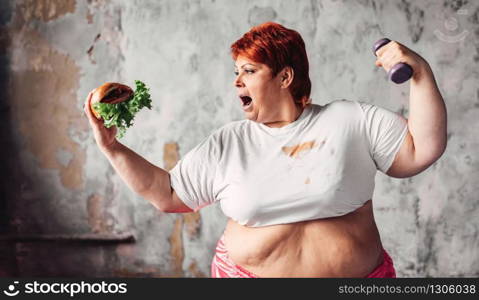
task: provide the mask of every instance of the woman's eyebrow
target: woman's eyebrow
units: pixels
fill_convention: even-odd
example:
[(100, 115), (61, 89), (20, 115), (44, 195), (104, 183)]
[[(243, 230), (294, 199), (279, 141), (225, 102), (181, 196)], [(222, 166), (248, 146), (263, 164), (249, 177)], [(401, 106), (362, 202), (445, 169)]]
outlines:
[[(243, 68), (247, 65), (250, 65), (255, 67), (257, 66), (251, 63), (246, 63), (242, 65), (241, 68)], [(235, 70), (237, 68), (236, 64), (235, 66), (234, 64)]]

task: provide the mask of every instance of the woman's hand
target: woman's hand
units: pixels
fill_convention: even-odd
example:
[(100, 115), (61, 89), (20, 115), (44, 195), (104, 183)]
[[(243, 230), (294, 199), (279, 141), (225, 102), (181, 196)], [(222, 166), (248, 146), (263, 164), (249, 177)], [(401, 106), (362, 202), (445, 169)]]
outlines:
[(94, 89), (88, 95), (84, 105), (84, 111), (88, 118), (90, 125), (93, 129), (94, 137), (98, 146), (99, 146), (102, 151), (107, 150), (112, 147), (118, 142), (116, 138), (117, 128), (114, 126), (107, 128), (104, 126), (103, 119), (97, 119), (91, 110), (90, 104), (92, 96)]
[(405, 46), (395, 41), (391, 41), (375, 52), (377, 57), (375, 65), (379, 67), (383, 67), (387, 72), (395, 65), (402, 62), (408, 64), (413, 70), (413, 79), (418, 79), (426, 72), (431, 72), (427, 61), (418, 54)]

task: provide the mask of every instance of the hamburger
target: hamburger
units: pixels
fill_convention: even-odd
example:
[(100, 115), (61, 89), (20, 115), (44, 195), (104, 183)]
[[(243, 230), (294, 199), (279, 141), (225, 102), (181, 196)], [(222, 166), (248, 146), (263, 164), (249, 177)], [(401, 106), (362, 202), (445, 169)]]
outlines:
[(117, 138), (123, 138), (127, 128), (133, 125), (133, 121), (136, 113), (145, 107), (151, 110), (151, 98), (149, 92), (149, 90), (144, 83), (138, 80), (135, 80), (136, 88), (134, 92), (129, 86), (120, 83), (112, 82), (108, 82), (103, 84), (94, 90), (91, 98), (90, 105), (92, 113), (99, 119), (103, 119), (105, 128), (116, 126), (118, 130)]
[(134, 91), (128, 86), (120, 83), (112, 82), (107, 82), (102, 85), (94, 90), (90, 103), (91, 107), (93, 113), (97, 119), (101, 119), (101, 115), (94, 107), (94, 103), (103, 103), (114, 104), (129, 100), (130, 100), (134, 93)]

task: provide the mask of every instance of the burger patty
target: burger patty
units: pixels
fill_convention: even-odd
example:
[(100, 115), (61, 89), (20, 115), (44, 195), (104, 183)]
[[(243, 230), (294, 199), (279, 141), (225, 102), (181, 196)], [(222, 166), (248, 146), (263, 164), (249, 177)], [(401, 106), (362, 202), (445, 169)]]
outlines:
[(113, 100), (114, 99), (119, 98), (125, 93), (118, 88), (115, 88), (106, 95), (102, 100), (103, 101)]

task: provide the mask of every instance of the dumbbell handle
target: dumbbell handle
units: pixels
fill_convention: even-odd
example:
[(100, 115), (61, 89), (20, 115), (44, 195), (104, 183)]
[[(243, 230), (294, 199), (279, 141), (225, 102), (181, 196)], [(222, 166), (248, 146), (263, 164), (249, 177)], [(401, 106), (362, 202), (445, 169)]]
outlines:
[[(403, 83), (411, 78), (413, 74), (413, 70), (412, 67), (405, 63), (398, 63), (391, 68), (388, 73), (388, 77), (389, 79), (397, 84)], [(390, 40), (386, 38), (379, 39), (381, 40), (376, 41), (373, 47), (373, 52), (376, 56), (377, 49), (378, 50), (385, 45), (390, 42)]]

